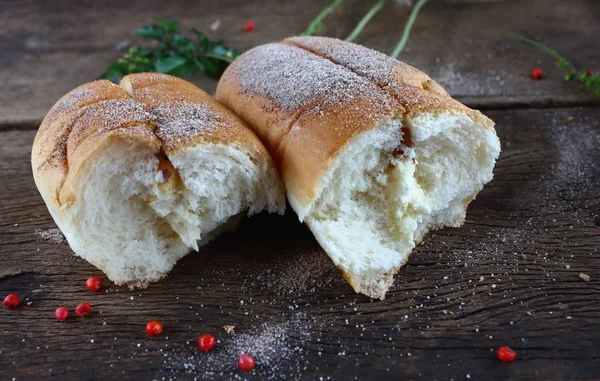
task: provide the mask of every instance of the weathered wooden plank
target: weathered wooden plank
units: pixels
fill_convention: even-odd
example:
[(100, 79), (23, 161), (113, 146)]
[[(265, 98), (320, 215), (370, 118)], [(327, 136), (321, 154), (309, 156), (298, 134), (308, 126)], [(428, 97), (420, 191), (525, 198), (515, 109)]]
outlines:
[[(3, 131), (0, 137), (5, 143), (0, 154), (0, 297), (15, 291), (25, 300), (18, 310), (0, 309), (0, 379), (40, 379), (51, 376), (61, 380), (238, 379), (340, 380), (363, 379), (490, 380), (494, 379), (597, 380), (600, 368), (597, 346), (600, 339), (600, 248), (598, 180), (600, 173), (600, 108), (495, 111), (488, 113), (497, 123), (503, 149), (493, 180), (471, 205), (464, 228), (445, 229), (429, 235), (396, 278), (396, 284), (385, 301), (373, 302), (351, 292), (310, 234), (290, 211), (283, 217), (262, 215), (246, 220), (238, 231), (220, 238), (200, 253), (184, 258), (164, 281), (138, 292), (106, 283), (106, 289), (94, 295), (83, 287), (87, 276), (102, 274), (86, 262), (73, 256), (66, 244), (42, 239), (35, 231), (55, 228), (30, 177), (29, 151), (34, 131)], [(93, 305), (93, 314), (85, 319), (71, 317), (65, 324), (54, 321), (53, 310), (62, 304), (72, 309), (85, 299)], [(236, 356), (243, 351), (253, 352), (259, 364), (254, 374), (240, 374), (236, 369)], [(220, 341), (215, 350), (207, 354), (198, 352), (195, 341), (204, 332), (214, 333)], [(494, 350), (501, 345), (509, 345), (518, 351), (517, 361), (507, 365), (496, 361)], [(156, 339), (145, 336), (144, 325), (150, 318), (163, 321), (165, 333)], [(221, 326), (234, 324), (236, 333), (228, 337)], [(585, 282), (577, 274), (589, 274), (592, 280)]]
[[(93, 1), (39, 1), (23, 0), (4, 2), (0, 4), (0, 113), (0, 125), (30, 127), (37, 125), (54, 102), (67, 91), (98, 76), (110, 62), (122, 54), (116, 47), (126, 47), (133, 29), (152, 22), (159, 16), (181, 20), (186, 29), (194, 27), (207, 31), (214, 20), (221, 20), (221, 28), (211, 36), (226, 39), (228, 44), (243, 50), (301, 32), (324, 5), (324, 0), (305, 0), (300, 7), (297, 1), (268, 1), (218, 0), (169, 2), (168, 6), (158, 0), (139, 2), (108, 1), (99, 6)], [(541, 39), (578, 63), (594, 70), (600, 70), (596, 44), (600, 14), (600, 2), (584, 0), (562, 1), (533, 0), (513, 1), (473, 3), (432, 2), (424, 8), (417, 21), (402, 59), (424, 70), (446, 87), (450, 93), (469, 104), (478, 107), (532, 106), (598, 104), (596, 100), (578, 84), (561, 82), (562, 73), (544, 53), (508, 37), (508, 32), (518, 32)], [(409, 9), (389, 4), (364, 31), (356, 42), (390, 53), (398, 39)], [(370, 2), (348, 0), (326, 22), (323, 34), (344, 38), (367, 10)], [(216, 81), (197, 76), (194, 81), (209, 92), (215, 91)], [(540, 66), (546, 72), (546, 78), (538, 82), (529, 78), (530, 69)], [(251, 33), (243, 32), (243, 26), (250, 18), (256, 22), (256, 30)]]

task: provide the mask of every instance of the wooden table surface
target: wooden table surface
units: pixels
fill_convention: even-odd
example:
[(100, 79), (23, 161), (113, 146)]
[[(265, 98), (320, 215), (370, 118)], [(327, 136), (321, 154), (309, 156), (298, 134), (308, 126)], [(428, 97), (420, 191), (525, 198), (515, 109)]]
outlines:
[[(289, 209), (285, 216), (260, 215), (246, 220), (237, 232), (223, 236), (208, 247), (183, 259), (165, 280), (139, 292), (105, 282), (104, 290), (94, 295), (83, 287), (87, 276), (104, 275), (72, 252), (60, 238), (32, 179), (29, 153), (38, 124), (54, 102), (67, 91), (98, 76), (131, 40), (129, 32), (160, 17), (180, 19), (184, 26), (206, 30), (219, 18), (221, 29), (210, 34), (241, 50), (301, 32), (326, 2), (217, 0), (205, 1), (0, 1), (0, 297), (16, 291), (23, 301), (17, 310), (0, 309), (0, 380), (208, 380), (212, 379), (289, 380), (600, 380), (600, 102), (578, 83), (565, 83), (553, 59), (536, 49), (508, 37), (509, 32), (522, 33), (545, 42), (580, 65), (600, 71), (600, 0), (531, 0), (470, 3), (433, 1), (422, 9), (401, 59), (424, 70), (467, 105), (481, 109), (496, 122), (503, 149), (493, 180), (471, 204), (464, 227), (430, 233), (396, 277), (395, 285), (383, 302), (353, 294), (309, 232)], [(389, 53), (399, 36), (409, 9), (389, 4), (356, 41)], [(344, 38), (369, 7), (369, 1), (348, 0), (327, 20), (322, 34)], [(56, 322), (52, 312), (61, 305), (73, 308), (83, 300), (92, 303), (93, 313), (87, 319), (72, 317), (65, 323)], [(259, 363), (254, 372), (242, 375), (235, 363), (240, 352), (252, 352)], [(201, 333), (213, 333), (220, 342), (209, 354), (198, 352), (196, 341)], [(509, 345), (519, 353), (514, 363), (499, 363), (494, 352), (501, 345)], [(165, 325), (164, 335), (150, 339), (144, 332), (145, 323), (154, 318)], [(191, 80), (211, 93), (217, 82), (197, 76)], [(528, 76), (533, 67), (542, 67), (546, 78), (535, 82)], [(243, 26), (250, 18), (257, 24), (254, 33), (243, 32)], [(224, 325), (235, 325), (234, 333), (226, 334)]]

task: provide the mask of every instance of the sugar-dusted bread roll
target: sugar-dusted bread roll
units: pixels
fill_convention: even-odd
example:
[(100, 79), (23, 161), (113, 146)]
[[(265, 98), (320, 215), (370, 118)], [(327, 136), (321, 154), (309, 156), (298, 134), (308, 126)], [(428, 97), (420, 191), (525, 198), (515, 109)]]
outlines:
[(49, 112), (38, 131), (32, 148), (32, 165), (35, 182), (53, 218), (66, 237), (73, 251), (103, 271), (117, 284), (144, 287), (166, 275), (178, 260), (192, 249), (196, 250), (220, 232), (234, 227), (244, 214), (253, 214), (263, 210), (282, 213), (285, 208), (284, 190), (270, 156), (255, 134), (237, 117), (203, 91), (186, 81), (166, 75), (145, 73), (126, 76), (119, 86), (103, 80), (89, 83), (73, 90), (58, 101)]
[(319, 37), (297, 37), (251, 49), (234, 61), (219, 82), (216, 98), (246, 121), (266, 145), (279, 168), (287, 190), (288, 199), (301, 220), (309, 226), (316, 238), (355, 290), (370, 297), (383, 299), (399, 267), (406, 262), (411, 251), (427, 231), (445, 226), (459, 227), (463, 223), (467, 206), (486, 183), (492, 179), (492, 171), (500, 151), (500, 144), (490, 119), (452, 99), (442, 87), (419, 70), (368, 48), (334, 39)]

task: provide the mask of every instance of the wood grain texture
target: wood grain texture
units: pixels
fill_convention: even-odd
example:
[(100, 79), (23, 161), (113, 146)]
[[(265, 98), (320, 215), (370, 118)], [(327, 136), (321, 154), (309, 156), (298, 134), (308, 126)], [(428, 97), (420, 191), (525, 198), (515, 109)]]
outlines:
[[(34, 131), (2, 131), (0, 137), (5, 142), (0, 153), (0, 297), (14, 291), (22, 297), (22, 306), (15, 310), (0, 309), (0, 379), (33, 380), (51, 378), (62, 380), (207, 380), (216, 379), (336, 380), (369, 379), (394, 380), (596, 380), (600, 372), (600, 257), (600, 201), (598, 190), (600, 171), (600, 108), (492, 111), (487, 114), (496, 121), (503, 148), (493, 180), (471, 205), (463, 228), (445, 229), (429, 235), (396, 277), (395, 285), (384, 301), (374, 302), (354, 293), (342, 280), (308, 230), (301, 225), (290, 210), (284, 217), (261, 215), (246, 220), (238, 231), (220, 238), (200, 252), (185, 257), (164, 281), (138, 292), (107, 283), (102, 291), (93, 295), (83, 287), (87, 276), (103, 274), (73, 255), (66, 244), (42, 239), (39, 233), (55, 227), (32, 182), (29, 158)], [(84, 300), (92, 303), (92, 315), (84, 319), (73, 316), (65, 323), (56, 322), (52, 311), (63, 304), (71, 310)], [(243, 374), (236, 370), (236, 356), (244, 350), (254, 353), (259, 364), (253, 373)], [(197, 351), (196, 338), (207, 331), (220, 339), (216, 349), (207, 354)], [(509, 365), (498, 362), (494, 349), (507, 344), (518, 352), (517, 360)], [(143, 330), (147, 320), (158, 319), (165, 325), (164, 335), (149, 339)], [(226, 335), (223, 325), (236, 325), (235, 334)], [(590, 282), (583, 281), (577, 274), (588, 273)]]
[[(131, 43), (130, 33), (140, 26), (151, 23), (159, 16), (181, 20), (185, 30), (194, 27), (207, 31), (214, 20), (221, 19), (221, 28), (211, 36), (225, 39), (228, 44), (242, 50), (302, 32), (324, 4), (324, 0), (304, 0), (301, 7), (297, 1), (243, 0), (170, 1), (168, 5), (162, 0), (136, 1), (45, 1), (0, 1), (0, 128), (35, 128), (55, 101), (74, 87), (94, 79)], [(581, 85), (562, 82), (562, 72), (555, 67), (554, 60), (544, 53), (521, 42), (510, 39), (507, 33), (516, 32), (540, 39), (576, 62), (593, 70), (600, 70), (597, 51), (598, 21), (600, 17), (600, 2), (585, 0), (506, 0), (471, 4), (456, 2), (431, 2), (421, 12), (401, 59), (421, 69), (445, 86), (452, 95), (474, 107), (513, 107), (587, 105), (600, 104)], [(389, 53), (398, 40), (408, 13), (408, 8), (389, 4), (355, 41)], [(345, 38), (367, 10), (370, 2), (347, 0), (326, 22), (322, 35)], [(192, 80), (210, 93), (216, 88), (216, 81), (198, 76)], [(547, 77), (540, 81), (530, 80), (529, 73), (533, 67), (542, 67)], [(251, 33), (243, 32), (243, 26), (247, 20), (255, 20), (256, 30)]]

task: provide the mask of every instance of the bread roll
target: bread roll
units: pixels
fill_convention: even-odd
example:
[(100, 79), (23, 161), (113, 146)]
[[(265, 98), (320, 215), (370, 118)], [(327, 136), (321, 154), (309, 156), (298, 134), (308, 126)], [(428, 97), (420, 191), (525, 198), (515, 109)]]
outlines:
[(465, 219), (466, 207), (492, 176), (493, 167), (501, 149), (492, 120), (452, 99), (440, 85), (415, 68), (365, 47), (331, 38), (315, 37), (296, 37), (254, 48), (237, 58), (225, 72), (219, 83), (216, 98), (246, 121), (266, 145), (279, 168), (287, 190), (288, 199), (301, 221), (307, 224), (322, 247), (340, 269), (355, 291), (373, 298), (383, 299), (399, 267), (406, 262), (411, 251), (427, 231), (447, 226), (460, 227)]
[(34, 141), (32, 152), (32, 165), (35, 182), (53, 218), (64, 234), (74, 252), (105, 272), (117, 284), (144, 287), (166, 275), (178, 260), (192, 249), (196, 250), (220, 232), (233, 227), (243, 214), (253, 214), (264, 210), (281, 213), (285, 210), (284, 190), (269, 154), (253, 132), (238, 118), (204, 92), (188, 82), (168, 75), (144, 73), (126, 76), (119, 86), (104, 80), (88, 83), (71, 91), (55, 104), (42, 123)]

